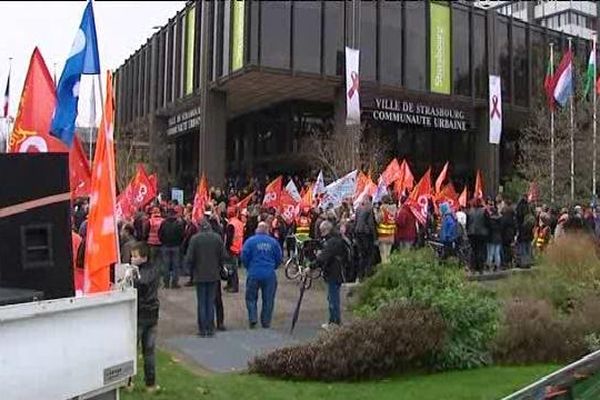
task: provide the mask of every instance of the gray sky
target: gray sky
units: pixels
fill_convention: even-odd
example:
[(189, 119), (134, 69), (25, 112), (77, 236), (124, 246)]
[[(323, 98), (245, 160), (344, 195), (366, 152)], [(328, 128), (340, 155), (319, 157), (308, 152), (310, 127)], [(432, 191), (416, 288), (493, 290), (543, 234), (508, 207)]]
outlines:
[[(9, 57), (13, 57), (12, 64), (10, 95), (10, 115), (16, 115), (23, 84), (31, 54), (35, 46), (39, 48), (52, 75), (56, 64), (56, 75), (58, 80), (85, 8), (87, 1), (1, 1), (0, 44), (0, 98), (4, 93), (9, 65)], [(153, 32), (153, 26), (163, 25), (180, 10), (184, 8), (186, 1), (94, 1), (94, 9), (101, 66), (102, 70), (115, 69), (122, 64), (125, 59), (141, 46)], [(81, 83), (78, 124), (88, 126), (91, 92), (91, 80), (96, 78), (84, 76)], [(97, 120), (100, 119), (100, 101), (98, 97), (97, 102)]]

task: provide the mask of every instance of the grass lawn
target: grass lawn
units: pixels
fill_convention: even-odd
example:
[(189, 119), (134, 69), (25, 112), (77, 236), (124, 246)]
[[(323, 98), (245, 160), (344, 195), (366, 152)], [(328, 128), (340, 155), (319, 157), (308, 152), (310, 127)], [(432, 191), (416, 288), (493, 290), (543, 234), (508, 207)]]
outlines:
[(333, 384), (305, 382), (297, 382), (269, 379), (247, 374), (217, 374), (206, 376), (199, 376), (171, 358), (168, 353), (158, 352), (157, 382), (161, 387), (161, 391), (151, 396), (143, 391), (143, 367), (140, 359), (138, 366), (138, 373), (135, 390), (131, 393), (122, 392), (122, 400), (161, 399), (186, 400), (207, 399), (242, 399), (246, 400), (295, 399), (337, 399), (350, 400), (354, 399), (405, 400), (496, 400), (559, 368), (551, 365), (523, 367), (494, 367), (475, 370), (444, 373), (429, 375), (406, 375), (375, 381), (356, 383), (337, 383)]

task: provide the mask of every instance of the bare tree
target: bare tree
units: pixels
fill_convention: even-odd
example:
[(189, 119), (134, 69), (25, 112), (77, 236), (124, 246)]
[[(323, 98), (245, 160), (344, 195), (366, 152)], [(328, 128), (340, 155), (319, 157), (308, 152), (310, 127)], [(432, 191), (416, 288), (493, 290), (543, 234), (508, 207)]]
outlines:
[[(540, 93), (533, 101), (529, 122), (525, 128), (521, 130), (518, 142), (518, 155), (517, 170), (520, 175), (529, 182), (536, 182), (539, 189), (540, 199), (544, 202), (550, 202), (551, 192), (551, 147), (550, 110), (544, 93)], [(587, 202), (591, 197), (593, 144), (592, 143), (592, 111), (592, 102), (583, 97), (583, 84), (578, 84), (573, 98), (574, 106), (575, 201), (580, 202)], [(570, 135), (571, 129), (569, 104), (564, 108), (556, 107), (555, 112), (555, 204), (565, 205), (570, 203)], [(582, 78), (583, 65), (577, 65), (576, 70)]]
[(390, 141), (383, 136), (370, 131), (367, 124), (363, 124), (355, 130), (351, 129), (347, 132), (330, 130), (323, 132), (315, 131), (306, 137), (301, 144), (302, 152), (333, 178), (338, 178), (358, 167), (359, 169), (379, 172), (385, 167), (385, 163), (389, 161), (391, 145)]

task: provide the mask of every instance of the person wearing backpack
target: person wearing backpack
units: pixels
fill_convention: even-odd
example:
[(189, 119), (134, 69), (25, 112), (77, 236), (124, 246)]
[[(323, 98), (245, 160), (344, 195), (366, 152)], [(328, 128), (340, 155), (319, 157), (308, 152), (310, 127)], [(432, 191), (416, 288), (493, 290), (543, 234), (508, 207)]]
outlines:
[(322, 269), (324, 279), (327, 283), (328, 291), (329, 317), (329, 322), (322, 325), (323, 329), (327, 330), (336, 325), (341, 325), (340, 287), (343, 282), (343, 275), (342, 270), (347, 254), (345, 245), (341, 235), (335, 230), (331, 222), (326, 220), (319, 225), (319, 229), (321, 236), (324, 240), (323, 248), (318, 254), (315, 262), (310, 268), (318, 267)]

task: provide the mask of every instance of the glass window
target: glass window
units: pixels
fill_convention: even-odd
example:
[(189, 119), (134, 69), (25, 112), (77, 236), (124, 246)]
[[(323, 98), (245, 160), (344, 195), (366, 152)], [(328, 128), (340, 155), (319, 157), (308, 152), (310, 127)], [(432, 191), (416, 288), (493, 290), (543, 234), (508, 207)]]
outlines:
[[(252, 0), (250, 4), (250, 20), (249, 22), (250, 26), (249, 30), (250, 52), (250, 64), (258, 65), (259, 61), (258, 59), (259, 49), (259, 27), (260, 1), (256, 0)], [(218, 2), (219, 6), (218, 7), (219, 9), (223, 7), (222, 2)]]
[(532, 27), (530, 31), (531, 51), (530, 55), (531, 59), (532, 72), (532, 98), (536, 98), (542, 93), (543, 79), (545, 75), (548, 61), (548, 56), (549, 52), (548, 47), (545, 42), (543, 32), (535, 29)]
[(470, 53), (469, 36), (470, 32), (469, 21), (469, 14), (467, 10), (456, 7), (452, 11), (452, 47), (453, 53), (452, 58), (453, 70), (452, 68), (453, 88), (454, 94), (471, 95), (470, 59)]
[(426, 2), (404, 2), (405, 12), (404, 43), (405, 54), (410, 55), (404, 58), (404, 86), (410, 89), (423, 90), (427, 90), (427, 51), (428, 47), (426, 41), (427, 37), (426, 32)]
[(514, 23), (513, 28), (512, 42), (513, 50), (514, 86), (515, 94), (515, 104), (522, 106), (528, 106), (528, 80), (529, 76), (527, 54), (526, 29), (524, 25)]
[(174, 34), (175, 31), (173, 23), (169, 26), (168, 35), (167, 70), (167, 83), (166, 87), (167, 89), (166, 102), (169, 103), (174, 100), (173, 94), (174, 74), (174, 43), (175, 45)]
[(386, 84), (401, 85), (402, 80), (402, 2), (386, 2), (380, 2), (380, 24), (379, 57), (380, 81)]
[(508, 22), (504, 17), (498, 21), (496, 32), (496, 38), (495, 42), (496, 46), (496, 54), (497, 56), (496, 65), (499, 69), (501, 78), (502, 94), (502, 100), (505, 102), (511, 102), (512, 95), (510, 91), (511, 70), (509, 44), (509, 26)]
[(360, 13), (360, 22), (358, 40), (360, 51), (360, 74), (362, 80), (376, 80), (377, 42), (377, 2), (361, 2), (360, 3), (361, 8)]
[(473, 44), (472, 48), (473, 54), (473, 70), (475, 85), (475, 95), (479, 98), (486, 98), (488, 90), (487, 62), (486, 43), (486, 22), (485, 15), (474, 13), (473, 18)]
[(286, 69), (290, 67), (290, 45), (291, 23), (291, 3), (284, 1), (268, 1), (266, 2), (261, 2), (261, 65)]
[(157, 77), (157, 108), (162, 108), (164, 104), (164, 92), (165, 76), (164, 72), (165, 68), (165, 32), (161, 31), (158, 38), (158, 51), (157, 55), (158, 59), (157, 64), (158, 64)]
[(325, 74), (330, 76), (341, 75), (341, 69), (343, 65), (344, 53), (344, 2), (336, 1), (326, 1), (324, 4), (324, 45), (323, 53)]
[(321, 3), (314, 1), (295, 1), (293, 13), (294, 22), (293, 43), (293, 55), (294, 69), (298, 71), (320, 73), (321, 57)]

